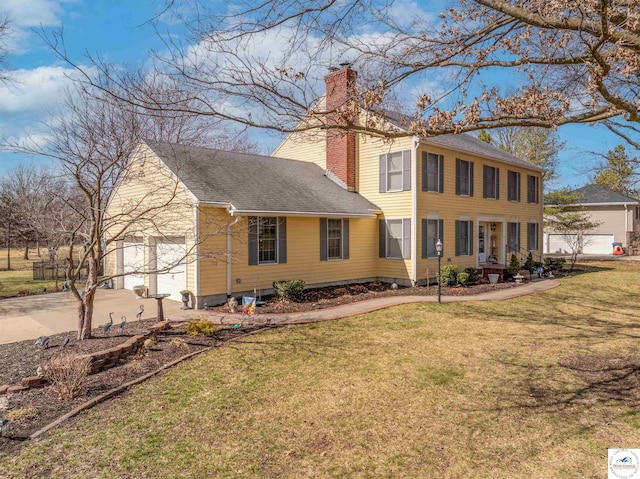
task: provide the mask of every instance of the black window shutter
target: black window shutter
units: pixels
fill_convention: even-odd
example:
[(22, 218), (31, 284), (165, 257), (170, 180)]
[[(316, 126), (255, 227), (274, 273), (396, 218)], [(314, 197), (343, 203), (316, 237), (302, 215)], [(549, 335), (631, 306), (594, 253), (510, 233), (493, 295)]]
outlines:
[(421, 187), (422, 191), (427, 191), (427, 180), (428, 182), (427, 167), (428, 162), (427, 160), (428, 156), (427, 152), (422, 152), (422, 185)]
[(328, 227), (328, 222), (327, 218), (320, 218), (320, 261), (327, 261), (328, 257), (327, 231)]
[(444, 192), (444, 156), (440, 154), (439, 159), (439, 192), (442, 193)]
[(402, 258), (406, 259), (411, 259), (411, 218), (405, 218), (402, 220), (403, 230)]
[(278, 217), (277, 221), (278, 225), (278, 263), (287, 263), (287, 255), (286, 232), (286, 217)]
[(350, 244), (349, 219), (343, 219), (342, 223), (343, 225), (343, 235), (342, 239), (343, 243), (343, 249), (342, 254), (343, 259), (349, 259), (350, 249)]
[(455, 185), (456, 190), (456, 192), (455, 190), (456, 195), (460, 195), (460, 178), (461, 160), (458, 158), (456, 158), (456, 187)]
[(428, 220), (426, 219), (422, 219), (422, 258), (427, 258), (428, 256), (427, 252), (428, 250), (427, 246), (428, 230)]
[(405, 150), (402, 152), (403, 162), (403, 191), (411, 190), (411, 150)]
[(460, 233), (461, 223), (458, 219), (455, 222), (455, 256), (460, 256)]
[(379, 155), (379, 193), (385, 193), (387, 189), (386, 188), (387, 183), (386, 179), (387, 163), (387, 159), (386, 154)]
[(474, 163), (470, 161), (469, 164), (469, 183), (470, 181), (469, 188), (469, 196), (474, 196)]
[(249, 217), (248, 226), (248, 248), (249, 265), (258, 265), (258, 217)]
[(474, 238), (475, 232), (474, 227), (474, 223), (473, 221), (469, 221), (469, 229), (468, 233), (469, 237), (469, 255), (474, 255), (474, 248), (473, 250), (474, 244)]
[(521, 224), (519, 221), (517, 224), (516, 222), (517, 228), (517, 244), (518, 248), (521, 248)]
[(488, 168), (490, 168), (486, 165), (483, 165), (483, 198), (487, 198), (487, 184)]
[(499, 176), (500, 170), (496, 166), (495, 171), (495, 185), (496, 183), (495, 190), (495, 198), (498, 199), (500, 198), (500, 181)]
[(517, 172), (517, 201), (520, 202), (521, 200), (521, 173), (519, 172)]
[(436, 242), (439, 238), (443, 245), (443, 256), (444, 254), (444, 247), (443, 224), (443, 220), (441, 219), (439, 220), (438, 221), (438, 237), (437, 239), (436, 237)]
[(379, 258), (386, 258), (386, 222), (382, 218), (379, 222)]

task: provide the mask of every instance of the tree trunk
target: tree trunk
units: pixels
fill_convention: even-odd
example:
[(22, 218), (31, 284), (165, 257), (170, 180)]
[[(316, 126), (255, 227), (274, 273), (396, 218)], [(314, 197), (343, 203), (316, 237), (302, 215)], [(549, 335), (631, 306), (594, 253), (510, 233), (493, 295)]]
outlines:
[(95, 294), (97, 286), (97, 276), (98, 272), (97, 261), (94, 257), (89, 257), (87, 261), (88, 263), (88, 274), (86, 286), (86, 292), (78, 307), (79, 322), (78, 325), (78, 340), (90, 339), (92, 336), (92, 320)]
[(25, 260), (29, 260), (29, 246), (28, 242), (25, 242), (25, 246), (23, 259)]

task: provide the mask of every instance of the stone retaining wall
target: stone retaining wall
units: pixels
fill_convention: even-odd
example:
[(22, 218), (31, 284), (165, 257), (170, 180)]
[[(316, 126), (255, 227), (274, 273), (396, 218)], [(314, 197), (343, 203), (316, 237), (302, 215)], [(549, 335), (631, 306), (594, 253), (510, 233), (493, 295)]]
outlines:
[[(91, 369), (90, 374), (95, 374), (114, 366), (120, 361), (136, 353), (143, 345), (146, 340), (150, 338), (156, 338), (159, 332), (171, 328), (170, 322), (160, 322), (151, 326), (148, 333), (130, 337), (126, 342), (108, 349), (92, 353), (85, 356), (91, 358)], [(22, 378), (20, 384), (11, 386), (7, 385), (0, 386), (0, 395), (11, 394), (18, 393), (33, 388), (38, 388), (46, 386), (48, 382), (42, 377), (36, 376)]]

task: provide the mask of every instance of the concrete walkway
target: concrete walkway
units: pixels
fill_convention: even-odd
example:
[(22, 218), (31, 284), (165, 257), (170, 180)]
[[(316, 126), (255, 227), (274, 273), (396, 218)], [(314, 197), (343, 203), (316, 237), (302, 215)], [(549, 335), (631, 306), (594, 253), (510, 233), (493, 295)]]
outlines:
[[(0, 344), (8, 343), (71, 331), (77, 331), (77, 305), (71, 293), (65, 292), (0, 300)], [(437, 302), (437, 296), (394, 296), (377, 298), (314, 311), (276, 315), (268, 314), (260, 314), (252, 318), (244, 317), (240, 314), (222, 314), (199, 310), (181, 310), (182, 303), (164, 300), (164, 309), (165, 317), (174, 320), (185, 320), (203, 317), (220, 324), (266, 324), (289, 324), (324, 321), (362, 314), (398, 305), (423, 302)], [(113, 312), (114, 322), (119, 322), (122, 315), (126, 316), (128, 321), (135, 321), (135, 315), (142, 303), (145, 309), (143, 319), (155, 318), (156, 312), (156, 301), (152, 299), (136, 299), (132, 291), (122, 290), (98, 290), (94, 306), (93, 326), (97, 327), (107, 322), (109, 318), (108, 312)], [(453, 302), (504, 300), (548, 290), (561, 285), (557, 280), (547, 279), (507, 289), (498, 290), (472, 296), (443, 296), (442, 301), (446, 303)]]
[[(383, 297), (351, 303), (334, 307), (305, 312), (282, 314), (259, 314), (252, 318), (244, 317), (240, 314), (222, 314), (199, 310), (195, 311), (180, 311), (173, 315), (187, 320), (195, 317), (203, 317), (220, 324), (264, 324), (268, 322), (272, 324), (287, 324), (316, 322), (344, 318), (367, 313), (394, 306), (412, 303), (420, 303), (437, 302), (437, 296), (401, 296)], [(442, 296), (442, 303), (480, 301), (505, 300), (548, 290), (560, 286), (560, 282), (553, 279), (545, 279), (506, 289), (497, 290), (475, 295), (461, 296)]]

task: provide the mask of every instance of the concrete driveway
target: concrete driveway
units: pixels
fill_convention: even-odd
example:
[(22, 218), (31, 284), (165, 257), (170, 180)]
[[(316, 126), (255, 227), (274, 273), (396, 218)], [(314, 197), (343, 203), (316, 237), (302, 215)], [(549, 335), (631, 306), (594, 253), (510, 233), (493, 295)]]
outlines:
[[(9, 343), (29, 339), (34, 339), (43, 335), (51, 335), (69, 331), (77, 331), (77, 304), (71, 292), (60, 292), (0, 300), (0, 344)], [(114, 323), (119, 323), (121, 316), (125, 315), (128, 321), (135, 321), (140, 305), (144, 305), (143, 319), (155, 318), (157, 310), (157, 303), (155, 299), (135, 299), (135, 295), (130, 290), (98, 290), (95, 298), (93, 320), (93, 328), (109, 321), (109, 312), (113, 312)], [(163, 300), (163, 306), (165, 317), (170, 318), (179, 316), (181, 302)]]

